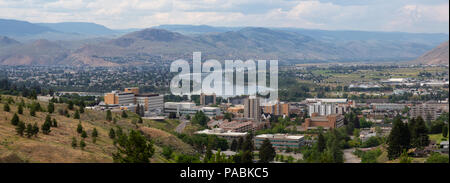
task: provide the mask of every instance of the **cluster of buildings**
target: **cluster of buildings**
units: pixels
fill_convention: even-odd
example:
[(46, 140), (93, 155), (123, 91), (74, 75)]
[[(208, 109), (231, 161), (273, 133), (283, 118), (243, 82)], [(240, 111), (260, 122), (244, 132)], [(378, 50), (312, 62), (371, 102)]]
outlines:
[(163, 112), (164, 106), (164, 96), (159, 94), (149, 93), (140, 93), (138, 88), (125, 88), (124, 91), (113, 91), (104, 95), (104, 102), (99, 105), (102, 109), (107, 108), (109, 109), (128, 110), (135, 112), (141, 112), (137, 111), (138, 105), (143, 109), (145, 116), (150, 115), (150, 113), (154, 113), (158, 114)]

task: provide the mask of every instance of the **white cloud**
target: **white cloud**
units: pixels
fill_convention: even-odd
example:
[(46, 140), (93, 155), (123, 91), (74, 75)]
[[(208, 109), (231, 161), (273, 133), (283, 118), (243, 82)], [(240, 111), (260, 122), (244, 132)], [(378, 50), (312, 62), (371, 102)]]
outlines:
[(293, 27), (331, 29), (344, 29), (390, 31), (427, 32), (443, 32), (448, 33), (449, 15), (448, 0), (433, 0), (425, 1), (413, 0), (409, 1), (399, 0), (299, 0), (167, 0), (70, 0), (0, 0), (0, 18), (6, 18), (40, 22), (87, 21), (102, 24), (111, 28), (130, 28), (134, 27), (141, 28), (162, 24), (204, 24), (226, 26), (240, 26)]

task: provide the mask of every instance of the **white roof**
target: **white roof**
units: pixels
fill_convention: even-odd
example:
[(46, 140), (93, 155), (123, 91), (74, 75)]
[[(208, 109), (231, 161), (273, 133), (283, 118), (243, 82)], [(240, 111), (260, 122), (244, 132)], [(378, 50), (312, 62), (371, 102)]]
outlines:
[(307, 98), (306, 101), (309, 102), (316, 102), (333, 103), (345, 103), (349, 100), (345, 98)]
[(285, 134), (263, 134), (255, 136), (258, 138), (266, 138), (271, 139), (275, 138), (290, 139), (298, 140), (303, 138), (304, 136), (291, 135)]

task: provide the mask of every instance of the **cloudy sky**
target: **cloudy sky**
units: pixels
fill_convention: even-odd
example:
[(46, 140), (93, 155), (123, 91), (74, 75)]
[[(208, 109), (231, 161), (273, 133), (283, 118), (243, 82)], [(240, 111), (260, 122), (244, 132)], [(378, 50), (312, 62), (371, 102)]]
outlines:
[(144, 28), (162, 24), (184, 24), (224, 26), (250, 26), (273, 27), (291, 27), (336, 30), (359, 30), (445, 33), (449, 34), (449, 0), (0, 0), (0, 18), (25, 20), (32, 22), (65, 22), (69, 21), (98, 23), (114, 29), (139, 28)]

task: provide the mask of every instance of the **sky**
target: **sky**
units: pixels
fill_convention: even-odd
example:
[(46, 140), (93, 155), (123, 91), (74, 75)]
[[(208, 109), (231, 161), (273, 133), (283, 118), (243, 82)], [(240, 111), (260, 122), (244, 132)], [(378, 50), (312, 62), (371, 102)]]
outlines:
[(414, 32), (429, 33), (449, 33), (449, 0), (121, 0), (0, 0), (0, 18), (23, 20), (35, 23), (48, 22), (91, 22), (101, 24), (113, 29), (146, 28), (163, 24), (182, 24), (224, 26), (288, 27), (333, 30), (356, 30)]

